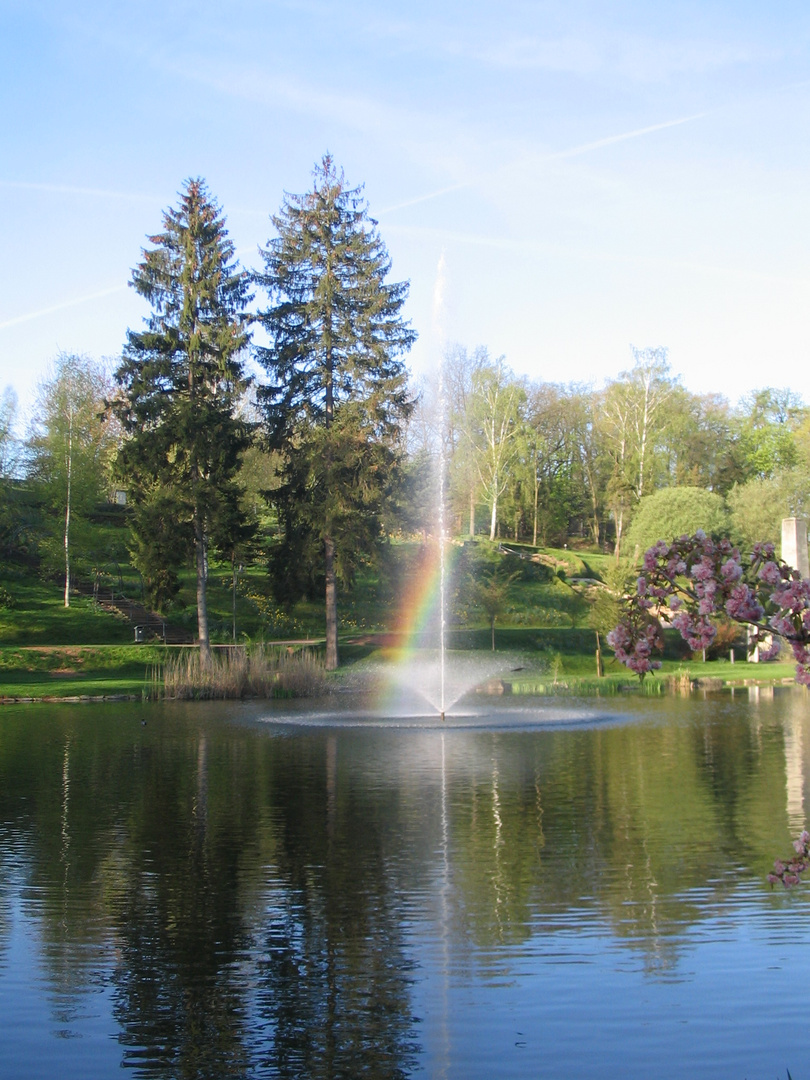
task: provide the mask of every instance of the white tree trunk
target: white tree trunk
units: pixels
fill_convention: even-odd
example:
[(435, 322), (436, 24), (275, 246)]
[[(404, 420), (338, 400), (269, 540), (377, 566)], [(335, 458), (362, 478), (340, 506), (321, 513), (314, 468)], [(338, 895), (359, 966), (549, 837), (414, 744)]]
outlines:
[(68, 419), (68, 440), (66, 458), (67, 472), (65, 521), (64, 536), (65, 570), (64, 606), (67, 609), (70, 605), (70, 551), (69, 547), (71, 502), (72, 466), (73, 420), (73, 411), (69, 408)]

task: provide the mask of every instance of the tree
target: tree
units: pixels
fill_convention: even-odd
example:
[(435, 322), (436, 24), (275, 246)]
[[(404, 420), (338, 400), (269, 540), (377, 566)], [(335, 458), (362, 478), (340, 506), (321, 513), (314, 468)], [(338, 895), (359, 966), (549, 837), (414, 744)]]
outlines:
[(623, 533), (629, 514), (654, 485), (656, 457), (659, 436), (666, 426), (667, 418), (664, 406), (676, 391), (676, 381), (671, 377), (666, 347), (640, 349), (630, 346), (635, 362), (632, 371), (622, 373), (606, 390), (601, 422), (610, 441), (613, 466), (608, 488), (608, 496), (615, 523), (615, 555), (619, 558)]
[(275, 552), (276, 582), (288, 601), (320, 584), (316, 564), (323, 565), (326, 627), (326, 666), (337, 667), (337, 581), (350, 584), (359, 558), (372, 553), (383, 533), (403, 451), (403, 426), (411, 411), (405, 364), (397, 357), (415, 341), (415, 334), (400, 315), (409, 284), (386, 282), (391, 262), (359, 188), (350, 188), (328, 154), (315, 169), (312, 190), (300, 195), (286, 195), (278, 216), (272, 218), (277, 234), (263, 249), (264, 272), (254, 277), (269, 293), (270, 306), (259, 316), (271, 342), (256, 354), (269, 375), (269, 385), (260, 388), (269, 445), (283, 453), (279, 487), (274, 494), (283, 531)]
[(475, 446), (470, 434), (477, 373), (490, 362), (486, 349), (480, 345), (470, 353), (462, 346), (455, 344), (446, 348), (442, 358), (442, 376), (444, 400), (444, 436), (449, 467), (448, 482), (450, 497), (460, 524), (466, 512), (469, 521), (468, 530), (470, 537), (475, 536), (475, 510), (481, 483), (475, 457)]
[(645, 551), (661, 539), (694, 533), (698, 529), (702, 529), (708, 536), (728, 532), (728, 516), (723, 499), (718, 494), (694, 487), (671, 487), (661, 489), (642, 500), (627, 534), (628, 544), (640, 552)]
[(223, 545), (228, 524), (238, 523), (240, 487), (236, 479), (242, 455), (250, 441), (250, 425), (236, 413), (246, 383), (241, 357), (248, 343), (246, 307), (250, 299), (247, 276), (233, 260), (234, 246), (228, 236), (221, 210), (199, 178), (185, 182), (178, 207), (163, 214), (164, 232), (149, 238), (151, 244), (132, 276), (131, 284), (153, 307), (143, 332), (128, 331), (123, 360), (116, 376), (122, 392), (113, 404), (127, 435), (119, 457), (119, 470), (128, 482), (137, 563), (142, 570), (153, 598), (164, 604), (177, 590), (176, 566), (187, 548), (195, 551), (198, 636), (202, 659), (210, 658), (206, 589), (209, 546), (213, 539)]
[(490, 507), (490, 541), (496, 538), (498, 518), (498, 503), (510, 480), (510, 470), (517, 448), (517, 436), (520, 431), (525, 393), (500, 356), (494, 363), (483, 362), (474, 369), (472, 379), (472, 393), (467, 430), (480, 481)]
[(497, 567), (473, 583), (472, 590), (474, 601), (484, 612), (490, 627), (491, 639), (491, 650), (495, 652), (495, 623), (497, 618), (506, 608), (509, 590), (514, 581), (520, 576), (519, 572), (507, 573), (503, 568)]
[(565, 539), (572, 516), (585, 505), (584, 479), (581, 475), (581, 400), (576, 390), (549, 383), (529, 387), (523, 440), (530, 481), (529, 487), (532, 503), (532, 544), (537, 545), (539, 532), (542, 543), (547, 543), (549, 535)]
[(709, 649), (718, 634), (718, 616), (753, 628), (755, 642), (763, 642), (760, 660), (771, 660), (780, 653), (780, 638), (790, 646), (796, 663), (796, 682), (810, 687), (810, 581), (775, 556), (774, 544), (756, 542), (749, 558), (743, 558), (727, 537), (714, 540), (699, 529), (694, 535), (684, 535), (669, 543), (662, 540), (646, 551), (635, 594), (623, 597), (621, 620), (607, 638), (618, 660), (643, 678), (662, 663), (651, 659), (653, 648), (662, 649), (661, 629), (653, 613), (666, 614), (693, 651)]
[(810, 468), (804, 465), (777, 471), (768, 478), (755, 477), (743, 484), (735, 485), (727, 496), (727, 500), (734, 532), (747, 546), (752, 546), (758, 539), (778, 543), (781, 536), (781, 521), (787, 517), (797, 517), (807, 519), (810, 515)]
[(29, 443), (29, 469), (31, 477), (44, 493), (47, 506), (58, 517), (59, 544), (63, 551), (64, 579), (64, 606), (69, 608), (74, 534), (77, 525), (81, 526), (96, 503), (102, 499), (109, 489), (110, 466), (118, 443), (119, 429), (112, 419), (104, 416), (104, 402), (110, 390), (110, 380), (103, 368), (85, 357), (62, 353), (57, 359), (52, 375), (39, 388), (34, 427)]
[(795, 434), (808, 414), (799, 397), (789, 389), (764, 388), (743, 399), (737, 419), (736, 457), (743, 481), (753, 478), (768, 479), (781, 469), (789, 468), (797, 464), (799, 453)]
[(15, 433), (15, 422), (17, 417), (18, 401), (16, 393), (12, 387), (6, 386), (0, 396), (0, 480), (8, 478), (13, 472), (17, 462), (18, 454), (18, 443)]

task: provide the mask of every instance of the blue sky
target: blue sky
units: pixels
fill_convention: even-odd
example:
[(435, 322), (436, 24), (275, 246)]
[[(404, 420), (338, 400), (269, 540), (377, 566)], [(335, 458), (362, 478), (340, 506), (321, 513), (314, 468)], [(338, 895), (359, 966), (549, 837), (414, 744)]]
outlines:
[(242, 0), (123, 4), (0, 0), (0, 105), (3, 114), (0, 188), (5, 209), (0, 291), (0, 385), (15, 385), (24, 404), (60, 348), (100, 357), (118, 354), (128, 326), (138, 327), (145, 308), (126, 283), (144, 245), (187, 176), (203, 176), (223, 207), (244, 265), (255, 266), (284, 192), (306, 190), (313, 165), (327, 149), (365, 193), (393, 259), (393, 278), (412, 282), (406, 314), (421, 337), (409, 360), (417, 373), (433, 365), (444, 341), (483, 345), (531, 378), (600, 383), (631, 364), (630, 346), (668, 345), (673, 368), (694, 392), (719, 391), (732, 399), (760, 385), (792, 386), (810, 402), (810, 64), (810, 5), (736, 3), (464, 2), (403, 3)]

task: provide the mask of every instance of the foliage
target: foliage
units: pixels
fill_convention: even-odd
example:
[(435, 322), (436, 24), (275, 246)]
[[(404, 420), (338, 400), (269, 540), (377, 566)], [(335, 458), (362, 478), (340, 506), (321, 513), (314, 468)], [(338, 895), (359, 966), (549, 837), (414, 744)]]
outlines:
[(481, 486), (490, 508), (489, 541), (495, 541), (498, 522), (498, 504), (509, 483), (511, 469), (517, 453), (517, 438), (521, 428), (521, 412), (525, 394), (500, 356), (494, 363), (483, 363), (473, 371), (471, 404), (467, 433)]
[(660, 667), (660, 661), (650, 659), (660, 628), (650, 613), (668, 603), (672, 625), (678, 630), (694, 652), (709, 648), (717, 635), (716, 617), (722, 615), (755, 628), (757, 638), (764, 643), (759, 656), (764, 661), (779, 654), (781, 636), (791, 647), (796, 664), (796, 680), (810, 686), (810, 583), (784, 562), (775, 559), (773, 544), (756, 544), (749, 560), (744, 563), (738, 550), (726, 538), (715, 542), (700, 531), (691, 536), (684, 536), (670, 543), (660, 541), (646, 552), (635, 595), (627, 597), (621, 621), (607, 638), (618, 659), (642, 678), (652, 669)]
[(89, 547), (88, 519), (96, 504), (109, 494), (111, 462), (119, 441), (119, 427), (104, 411), (104, 404), (110, 390), (110, 383), (104, 368), (85, 357), (63, 353), (58, 357), (50, 377), (39, 388), (32, 433), (28, 441), (28, 472), (47, 510), (45, 555), (48, 568), (64, 567), (64, 605), (69, 606), (73, 549)]
[(627, 595), (634, 585), (637, 576), (631, 565), (622, 560), (605, 571), (603, 587), (598, 588), (589, 612), (588, 624), (601, 635), (607, 636), (617, 624), (621, 616), (623, 598)]
[(475, 603), (484, 611), (490, 627), (492, 651), (495, 651), (495, 624), (497, 617), (505, 611), (510, 587), (519, 575), (519, 572), (508, 573), (504, 568), (500, 567), (472, 583), (472, 593)]
[(273, 222), (278, 234), (263, 250), (264, 271), (254, 277), (269, 293), (270, 305), (259, 317), (271, 343), (257, 350), (257, 357), (268, 373), (269, 383), (259, 389), (269, 445), (280, 454), (279, 482), (273, 494), (282, 533), (270, 559), (279, 598), (288, 603), (323, 586), (326, 595), (327, 667), (337, 666), (337, 581), (350, 584), (360, 559), (369, 557), (383, 537), (396, 493), (404, 447), (403, 427), (411, 411), (405, 367), (399, 356), (416, 337), (399, 315), (407, 294), (407, 283), (386, 283), (391, 262), (359, 188), (350, 188), (328, 154), (315, 170), (312, 190), (302, 195), (288, 195)]
[(735, 534), (746, 545), (750, 547), (759, 539), (777, 543), (781, 536), (781, 521), (787, 517), (798, 517), (807, 519), (810, 515), (810, 467), (802, 464), (790, 468), (778, 470), (768, 477), (754, 477), (743, 484), (736, 484), (727, 495), (731, 523)]
[(767, 479), (784, 469), (793, 467), (798, 462), (798, 450), (794, 433), (806, 417), (807, 412), (797, 395), (789, 389), (777, 389), (768, 387), (754, 392), (742, 401), (742, 412), (738, 419), (735, 452), (742, 475), (741, 479), (746, 480), (753, 478)]
[(728, 517), (722, 497), (714, 493), (695, 487), (674, 487), (661, 489), (641, 500), (627, 535), (628, 550), (646, 550), (662, 538), (686, 535), (701, 529), (709, 536), (728, 532)]
[(239, 506), (241, 491), (237, 478), (241, 458), (250, 441), (250, 425), (236, 413), (246, 383), (241, 356), (248, 342), (246, 306), (250, 298), (246, 276), (233, 260), (234, 252), (220, 209), (199, 178), (185, 182), (178, 207), (163, 214), (164, 232), (149, 238), (152, 245), (132, 275), (132, 285), (153, 307), (143, 332), (129, 331), (123, 361), (116, 375), (122, 391), (113, 404), (127, 434), (117, 465), (127, 484), (135, 539), (134, 554), (153, 603), (164, 606), (177, 590), (177, 568), (186, 551), (193, 549), (196, 555), (198, 636), (204, 653), (209, 649), (206, 586), (208, 546), (227, 547), (242, 518)]
[(723, 615), (712, 617), (712, 623), (715, 628), (715, 635), (711, 644), (705, 651), (708, 659), (728, 656), (731, 649), (745, 640), (745, 631), (741, 625), (728, 617)]
[(32, 563), (39, 559), (41, 541), (46, 535), (45, 523), (42, 502), (38, 492), (30, 481), (23, 482), (2, 478), (0, 482), (0, 555), (4, 561), (24, 561)]
[(0, 396), (0, 480), (6, 479), (14, 474), (19, 455), (19, 444), (15, 434), (15, 426), (18, 409), (18, 402), (16, 393), (12, 387), (6, 386)]

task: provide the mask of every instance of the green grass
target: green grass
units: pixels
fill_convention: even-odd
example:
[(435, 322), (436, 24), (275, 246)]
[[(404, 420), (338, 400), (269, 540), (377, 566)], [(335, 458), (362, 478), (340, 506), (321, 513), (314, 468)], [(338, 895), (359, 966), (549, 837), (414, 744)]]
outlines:
[(162, 663), (166, 653), (164, 646), (107, 645), (103, 646), (73, 646), (25, 648), (13, 647), (0, 648), (0, 697), (62, 697), (78, 695), (141, 694), (150, 683), (153, 669)]
[[(0, 647), (0, 697), (58, 697), (131, 694), (139, 697), (151, 691), (154, 671), (184, 650), (160, 645), (25, 647)], [(516, 692), (549, 693), (576, 692), (616, 692), (623, 688), (637, 689), (639, 680), (605, 654), (606, 677), (597, 679), (591, 632), (574, 630), (507, 630), (496, 636), (497, 653), (517, 658), (521, 671), (504, 675), (516, 683)], [(708, 678), (721, 680), (726, 684), (750, 682), (776, 682), (793, 677), (792, 663), (751, 664), (725, 661), (703, 662), (665, 660), (661, 671), (645, 680), (644, 693), (657, 693), (671, 676), (695, 680)], [(489, 652), (489, 630), (465, 630), (450, 634), (448, 644), (452, 650)], [(344, 642), (341, 646), (341, 658), (346, 667), (373, 657), (386, 662), (392, 651), (369, 643), (352, 645)]]
[(100, 610), (88, 598), (72, 597), (70, 607), (64, 608), (64, 590), (58, 581), (44, 580), (33, 574), (11, 574), (7, 571), (0, 574), (0, 585), (12, 597), (14, 606), (0, 608), (0, 644), (5, 645), (54, 645), (126, 643), (132, 640), (133, 631), (125, 620)]
[[(72, 696), (78, 694), (141, 693), (151, 679), (151, 671), (167, 655), (161, 646), (132, 645), (132, 628), (122, 619), (98, 610), (89, 599), (75, 598), (65, 610), (59, 580), (45, 580), (19, 566), (0, 569), (0, 585), (12, 598), (13, 607), (0, 608), (0, 694), (7, 696)], [(499, 554), (496, 546), (484, 542), (453, 548), (453, 557), (463, 566), (499, 567), (518, 573), (496, 622), (497, 651), (517, 654), (530, 676), (546, 685), (549, 675), (559, 683), (595, 680), (595, 634), (588, 626), (589, 602), (570, 583), (570, 578), (603, 576), (614, 564), (611, 555), (543, 548), (547, 565)], [(348, 664), (377, 652), (373, 634), (398, 626), (408, 588), (421, 577), (420, 545), (414, 542), (393, 543), (382, 571), (362, 566), (352, 594), (340, 596), (341, 661)], [(237, 627), (240, 640), (323, 639), (323, 602), (319, 599), (303, 602), (287, 613), (272, 602), (264, 570), (254, 566), (241, 575), (237, 603)], [(684, 645), (673, 631), (667, 637), (663, 671), (656, 677), (713, 678), (729, 681), (779, 681), (793, 676), (793, 664), (731, 665), (727, 660), (702, 663), (684, 659)], [(490, 651), (490, 629), (484, 614), (460, 587), (449, 622), (448, 645), (454, 649)], [(231, 642), (231, 566), (212, 564), (208, 596), (213, 642)], [(196, 631), (193, 574), (183, 574), (183, 597), (188, 606), (169, 617)], [(606, 676), (598, 685), (636, 685), (635, 677), (617, 664), (602, 642)], [(435, 628), (411, 644), (434, 647)], [(531, 555), (536, 549), (506, 542), (507, 549)], [(127, 582), (138, 580), (126, 567), (121, 567)]]

